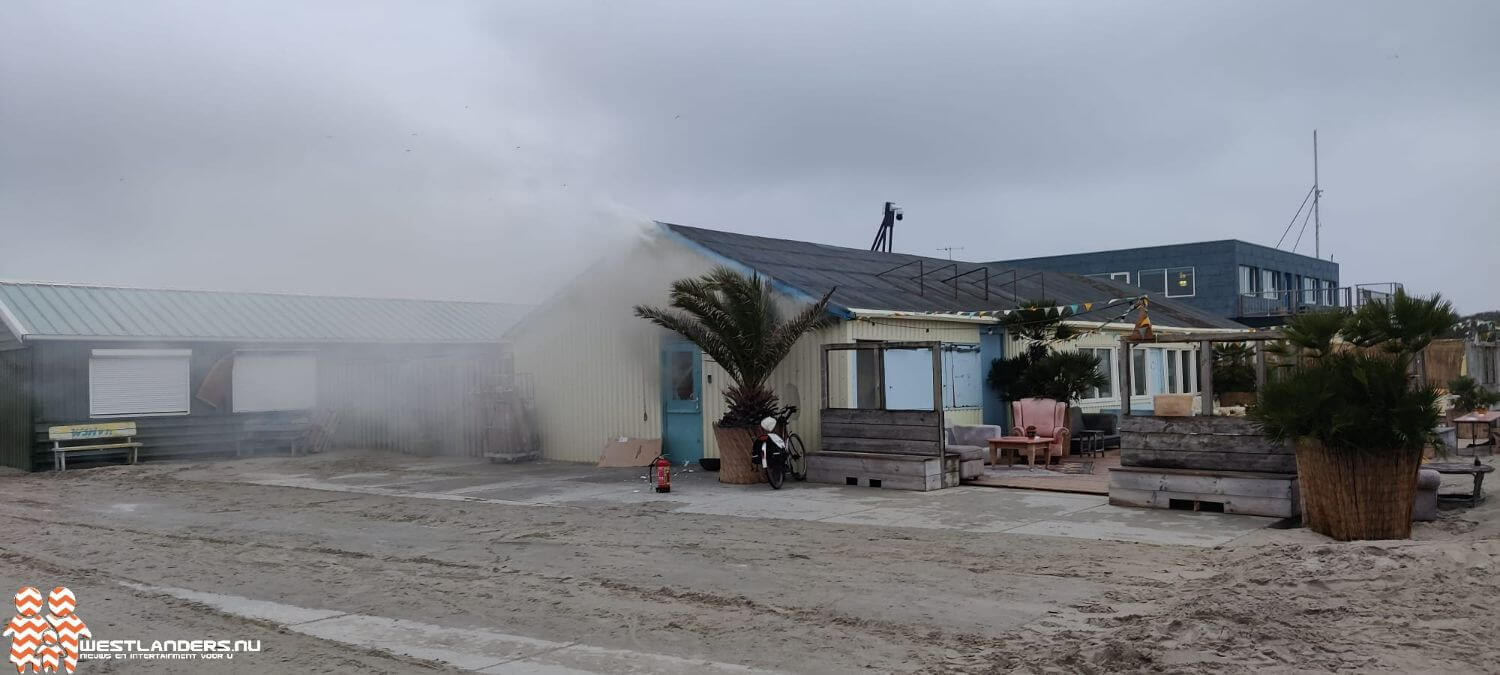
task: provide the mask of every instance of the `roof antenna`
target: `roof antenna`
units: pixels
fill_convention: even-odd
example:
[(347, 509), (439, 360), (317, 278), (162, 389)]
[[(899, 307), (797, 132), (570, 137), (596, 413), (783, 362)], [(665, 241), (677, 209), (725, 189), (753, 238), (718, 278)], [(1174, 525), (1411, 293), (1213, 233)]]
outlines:
[(964, 247), (957, 247), (950, 246), (946, 247), (940, 247), (935, 250), (946, 252), (949, 260), (952, 261), (953, 259), (953, 251), (957, 250), (959, 251), (964, 250)]
[(884, 205), (883, 219), (873, 244), (869, 250), (873, 251), (892, 252), (894, 223), (903, 219), (903, 210), (892, 202), (887, 201)]

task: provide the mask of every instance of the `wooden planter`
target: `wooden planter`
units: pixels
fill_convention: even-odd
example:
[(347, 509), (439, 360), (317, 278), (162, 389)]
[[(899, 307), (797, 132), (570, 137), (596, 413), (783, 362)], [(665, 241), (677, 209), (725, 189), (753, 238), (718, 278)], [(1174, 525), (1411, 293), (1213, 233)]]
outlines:
[(714, 431), (720, 457), (719, 482), (731, 484), (750, 484), (764, 482), (764, 473), (760, 468), (753, 465), (751, 461), (751, 454), (754, 442), (753, 428), (735, 427), (725, 428), (715, 424)]
[(1295, 445), (1304, 522), (1311, 529), (1341, 541), (1370, 539), (1403, 539), (1409, 537), (1416, 492), (1416, 483), (1422, 450), (1377, 450), (1333, 451), (1312, 439), (1302, 439)]

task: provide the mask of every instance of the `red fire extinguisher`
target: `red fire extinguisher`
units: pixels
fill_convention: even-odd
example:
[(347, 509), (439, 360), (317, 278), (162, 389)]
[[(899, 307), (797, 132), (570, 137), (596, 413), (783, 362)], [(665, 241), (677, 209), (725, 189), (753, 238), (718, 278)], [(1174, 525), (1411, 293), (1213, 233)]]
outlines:
[(669, 493), (671, 489), (670, 481), (671, 467), (670, 461), (664, 456), (658, 456), (653, 462), (652, 466), (655, 468), (655, 491), (658, 493)]

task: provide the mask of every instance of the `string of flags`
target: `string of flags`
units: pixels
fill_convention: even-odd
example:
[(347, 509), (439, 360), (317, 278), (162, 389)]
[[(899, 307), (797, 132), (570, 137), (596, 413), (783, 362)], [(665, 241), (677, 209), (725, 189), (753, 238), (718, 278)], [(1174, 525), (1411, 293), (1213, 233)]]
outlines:
[(1138, 302), (1143, 309), (1147, 296), (1134, 296), (1136, 297), (1117, 298), (1101, 301), (1065, 304), (1047, 307), (1024, 307), (1013, 309), (962, 311), (934, 311), (916, 312), (920, 314), (933, 315), (979, 317), (1007, 317), (1014, 313), (1035, 314), (1039, 313), (1047, 318), (1063, 318), (1110, 307), (1122, 303), (1131, 302), (1134, 309)]

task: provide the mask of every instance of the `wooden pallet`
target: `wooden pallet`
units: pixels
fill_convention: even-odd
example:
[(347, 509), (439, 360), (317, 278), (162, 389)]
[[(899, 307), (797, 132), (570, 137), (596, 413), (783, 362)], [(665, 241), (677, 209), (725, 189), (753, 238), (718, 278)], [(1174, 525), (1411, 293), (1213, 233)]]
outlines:
[(1209, 510), (1227, 513), (1289, 518), (1300, 513), (1299, 487), (1296, 474), (1198, 470), (1127, 466), (1110, 469), (1109, 478), (1109, 500), (1113, 505), (1155, 508), (1185, 508), (1191, 510)]

